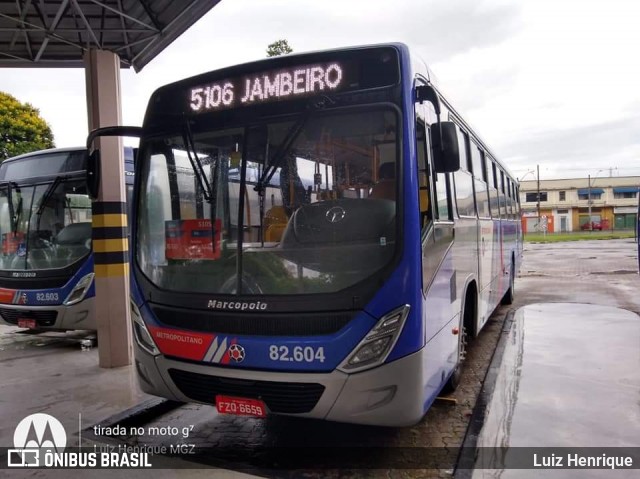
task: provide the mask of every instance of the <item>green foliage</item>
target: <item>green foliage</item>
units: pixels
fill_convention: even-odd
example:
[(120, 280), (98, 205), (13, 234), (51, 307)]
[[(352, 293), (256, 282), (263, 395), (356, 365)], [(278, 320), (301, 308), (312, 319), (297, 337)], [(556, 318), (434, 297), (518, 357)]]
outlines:
[(53, 134), (49, 125), (40, 115), (39, 110), (28, 103), (21, 103), (14, 97), (0, 91), (0, 161), (11, 157), (30, 152), (55, 147)]
[(287, 39), (281, 39), (274, 42), (269, 45), (266, 52), (268, 57), (272, 57), (292, 53), (293, 50), (288, 43)]

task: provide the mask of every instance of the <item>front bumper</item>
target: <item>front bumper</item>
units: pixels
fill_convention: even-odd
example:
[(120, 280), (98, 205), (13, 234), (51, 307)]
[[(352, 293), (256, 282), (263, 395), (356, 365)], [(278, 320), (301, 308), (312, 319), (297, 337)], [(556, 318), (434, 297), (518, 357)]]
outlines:
[(0, 322), (17, 327), (19, 319), (35, 319), (38, 329), (51, 330), (96, 330), (94, 307), (95, 298), (91, 297), (71, 306), (60, 305), (38, 306), (28, 306), (8, 304), (4, 304), (0, 305)]
[[(352, 423), (396, 427), (413, 425), (420, 421), (425, 411), (425, 396), (424, 349), (400, 359), (364, 372), (348, 374), (335, 370), (329, 373), (274, 372), (247, 370), (228, 367), (216, 367), (171, 359), (161, 355), (153, 357), (135, 343), (136, 366), (141, 387), (147, 393), (184, 402), (215, 403), (215, 395), (221, 393), (215, 387), (225, 387), (224, 394), (234, 395), (228, 391), (243, 391), (235, 395), (259, 398), (266, 387), (271, 398), (280, 395), (272, 404), (295, 404), (296, 396), (290, 391), (311, 388), (317, 391), (319, 384), (323, 389), (317, 401), (313, 400), (308, 412), (294, 414), (280, 411), (274, 413)], [(182, 380), (179, 388), (175, 380), (177, 376), (188, 376), (189, 388)], [(194, 394), (193, 386), (197, 381), (198, 393)], [(265, 399), (269, 408), (269, 401)]]

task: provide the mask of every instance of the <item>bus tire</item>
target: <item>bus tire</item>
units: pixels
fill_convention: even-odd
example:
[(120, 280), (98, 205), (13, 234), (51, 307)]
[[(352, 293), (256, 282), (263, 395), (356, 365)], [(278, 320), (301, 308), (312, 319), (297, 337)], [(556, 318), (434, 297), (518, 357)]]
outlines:
[(513, 304), (514, 300), (515, 289), (514, 285), (515, 281), (515, 266), (513, 258), (512, 259), (510, 269), (510, 277), (509, 288), (503, 297), (501, 301), (501, 305), (509, 305)]

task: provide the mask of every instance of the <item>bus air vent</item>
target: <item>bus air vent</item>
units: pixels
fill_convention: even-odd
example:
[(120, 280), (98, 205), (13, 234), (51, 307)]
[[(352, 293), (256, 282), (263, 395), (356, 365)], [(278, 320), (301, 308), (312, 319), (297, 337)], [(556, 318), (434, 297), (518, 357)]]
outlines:
[(242, 313), (212, 312), (178, 309), (156, 305), (152, 305), (152, 309), (157, 318), (163, 325), (203, 332), (209, 332), (226, 334), (268, 336), (305, 336), (328, 335), (338, 332), (355, 316), (356, 312), (283, 313)]
[(57, 311), (53, 310), (18, 310), (6, 308), (0, 308), (0, 314), (4, 320), (8, 323), (17, 325), (20, 319), (34, 319), (39, 327), (49, 327), (55, 324), (57, 317)]
[(225, 378), (201, 374), (175, 369), (169, 369), (169, 375), (176, 385), (184, 395), (195, 401), (210, 404), (215, 403), (215, 396), (219, 394), (233, 396), (262, 399), (273, 413), (307, 413), (313, 410), (325, 389), (323, 385), (315, 383), (302, 383), (249, 380), (245, 381), (239, 379), (232, 382)]

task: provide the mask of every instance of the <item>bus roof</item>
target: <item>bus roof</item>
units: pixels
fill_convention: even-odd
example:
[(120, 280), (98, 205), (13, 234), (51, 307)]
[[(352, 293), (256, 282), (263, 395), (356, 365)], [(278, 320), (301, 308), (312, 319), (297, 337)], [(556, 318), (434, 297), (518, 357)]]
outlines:
[[(86, 147), (65, 147), (40, 150), (9, 158), (0, 163), (0, 181), (22, 181), (35, 178), (54, 176), (60, 174), (81, 171), (85, 170), (85, 162), (83, 158)], [(134, 170), (134, 149), (130, 147), (124, 147), (124, 158), (125, 174), (131, 176)], [(53, 158), (57, 158), (54, 163), (47, 161)]]
[[(32, 158), (35, 156), (50, 154), (61, 153), (75, 152), (80, 151), (84, 151), (87, 149), (84, 147), (65, 147), (63, 148), (54, 148), (34, 151), (6, 159), (2, 161), (2, 163), (16, 161), (26, 158)], [(125, 145), (124, 149), (125, 159), (125, 163), (133, 163), (133, 152), (134, 148)]]
[(224, 67), (202, 73), (189, 77), (161, 86), (153, 92), (152, 97), (157, 93), (165, 89), (172, 89), (183, 84), (189, 84), (206, 78), (213, 74), (225, 72), (229, 70), (250, 70), (263, 68), (263, 64), (267, 69), (270, 64), (283, 62), (290, 63), (295, 63), (296, 58), (302, 60), (306, 57), (336, 53), (341, 53), (350, 51), (367, 50), (389, 47), (395, 48), (396, 50), (408, 52), (409, 48), (406, 44), (399, 42), (384, 43), (348, 46), (336, 48), (293, 53), (264, 58), (243, 63), (228, 65)]
[[(425, 78), (438, 92), (447, 109), (455, 115), (457, 121), (462, 124), (469, 133), (483, 148), (486, 153), (510, 176), (515, 180), (515, 178), (508, 168), (482, 139), (478, 133), (450, 102), (444, 94), (435, 75), (424, 60), (417, 54), (413, 48), (403, 42), (389, 42), (376, 44), (357, 45), (324, 50), (319, 50), (276, 56), (228, 66), (179, 80), (162, 86), (155, 90), (150, 98), (143, 125), (147, 126), (148, 116), (152, 111), (152, 107), (155, 97), (159, 95), (164, 91), (176, 89), (206, 81), (213, 76), (233, 74), (237, 71), (248, 71), (273, 68), (274, 65), (294, 63), (298, 60), (304, 62), (305, 58), (320, 55), (327, 55), (387, 48), (394, 48), (398, 53), (401, 61), (404, 57), (413, 76), (418, 74)], [(442, 118), (443, 122), (450, 118)], [(409, 81), (413, 83), (413, 77)]]
[(85, 150), (85, 147), (68, 147), (64, 148), (54, 148), (34, 151), (17, 156), (5, 159), (1, 163), (16, 161), (26, 158), (31, 158), (35, 156), (50, 154), (55, 153), (63, 153), (79, 151)]

